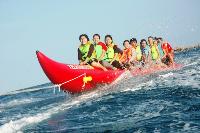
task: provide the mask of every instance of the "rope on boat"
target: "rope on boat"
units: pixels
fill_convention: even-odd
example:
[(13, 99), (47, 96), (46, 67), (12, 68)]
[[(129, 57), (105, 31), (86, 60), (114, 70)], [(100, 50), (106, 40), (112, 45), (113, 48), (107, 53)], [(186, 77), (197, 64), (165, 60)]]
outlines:
[[(60, 93), (61, 87), (61, 86), (72, 81), (77, 79), (83, 76), (86, 77), (86, 73), (84, 73), (74, 78), (69, 80), (62, 83), (53, 85), (52, 87), (54, 87), (54, 94), (55, 92), (56, 87), (58, 87)], [(82, 87), (86, 86), (85, 85), (85, 82), (82, 83), (84, 83)]]
[[(31, 89), (31, 92), (32, 91), (41, 90), (48, 89), (53, 87), (54, 89), (54, 94), (56, 90), (55, 90), (57, 86), (59, 90), (60, 93), (61, 87), (61, 86), (65, 84), (75, 80), (83, 76), (84, 76), (83, 79), (83, 86), (81, 87), (85, 87), (85, 84), (92, 79), (89, 78), (91, 77), (86, 77), (86, 73), (84, 73), (80, 75), (72, 79), (71, 79), (59, 84), (56, 84), (45, 87), (37, 87), (39, 88)], [(15, 94), (23, 92), (29, 92), (30, 90), (30, 89), (26, 89), (28, 90), (18, 90), (8, 93), (9, 94)]]

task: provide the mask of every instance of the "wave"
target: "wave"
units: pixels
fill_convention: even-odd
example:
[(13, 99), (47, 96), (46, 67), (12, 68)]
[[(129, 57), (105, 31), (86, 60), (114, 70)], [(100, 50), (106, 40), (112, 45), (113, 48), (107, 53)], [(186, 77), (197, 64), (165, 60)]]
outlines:
[(30, 99), (24, 98), (22, 99), (15, 99), (11, 101), (2, 103), (0, 103), (0, 109), (3, 108), (3, 109), (11, 107), (16, 106), (23, 104), (26, 104), (39, 101), (42, 99), (36, 98), (38, 99), (32, 98), (28, 98)]

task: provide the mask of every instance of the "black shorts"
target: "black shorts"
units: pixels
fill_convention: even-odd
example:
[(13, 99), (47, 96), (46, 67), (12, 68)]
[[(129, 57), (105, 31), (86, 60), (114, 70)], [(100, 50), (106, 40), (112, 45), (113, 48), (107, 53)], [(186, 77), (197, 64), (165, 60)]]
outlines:
[(169, 56), (166, 56), (166, 58), (162, 59), (162, 63), (167, 64), (165, 65), (170, 65), (171, 62)]
[(92, 59), (87, 62), (90, 66), (92, 63), (93, 62), (97, 62), (99, 61), (95, 58)]
[(115, 61), (112, 62), (112, 65), (117, 68), (120, 69), (124, 69), (124, 67), (121, 63), (120, 65), (120, 62), (115, 60)]

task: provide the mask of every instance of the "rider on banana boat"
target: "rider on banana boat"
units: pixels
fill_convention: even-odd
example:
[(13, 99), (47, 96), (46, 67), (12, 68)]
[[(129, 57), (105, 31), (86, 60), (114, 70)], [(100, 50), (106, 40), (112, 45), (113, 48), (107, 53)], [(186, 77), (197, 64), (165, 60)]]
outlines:
[(132, 56), (132, 52), (131, 47), (129, 40), (125, 40), (123, 43), (123, 45), (124, 47), (122, 56), (120, 58), (120, 63), (121, 63), (127, 68), (131, 67), (130, 66), (130, 62), (129, 62)]
[(100, 35), (98, 34), (94, 34), (93, 36), (93, 40), (94, 44), (93, 42), (95, 49), (96, 53), (96, 57), (99, 63), (103, 65), (104, 67), (115, 70), (117, 68), (115, 68), (109, 63), (104, 60), (106, 57), (107, 45), (106, 47), (105, 43), (101, 42), (100, 39)]
[(150, 49), (151, 47), (151, 52), (152, 60), (157, 64), (161, 63), (160, 62), (160, 53), (158, 48), (158, 44), (157, 40), (154, 39), (153, 41), (153, 45), (151, 45)]
[(149, 61), (151, 65), (156, 64), (160, 64), (160, 57), (158, 48), (157, 43), (156, 39), (155, 41), (154, 38), (151, 36), (148, 37), (148, 42), (150, 47), (150, 51), (149, 56), (149, 58), (150, 56)]
[(107, 71), (107, 69), (99, 63), (98, 64), (98, 60), (96, 58), (96, 54), (94, 46), (89, 40), (89, 37), (85, 34), (83, 34), (79, 36), (79, 40), (81, 43), (78, 49), (78, 56), (79, 64), (82, 65), (87, 65), (87, 64), (97, 68), (104, 69), (102, 70)]
[(164, 55), (164, 52), (162, 48), (163, 39), (160, 37), (154, 39), (157, 40), (158, 44), (158, 46), (160, 57), (161, 59)]
[(132, 56), (130, 60), (131, 64), (135, 65), (139, 65), (142, 60), (142, 54), (141, 49), (139, 44), (137, 44), (137, 39), (136, 38), (132, 38), (131, 40), (130, 38), (130, 44), (132, 48), (131, 47), (132, 51)]
[(96, 58), (98, 61), (98, 62), (102, 61), (105, 56), (107, 50), (107, 46), (102, 42), (100, 40), (100, 35), (98, 34), (94, 34), (93, 37), (93, 44), (95, 48), (96, 54)]
[(147, 41), (144, 39), (143, 38), (140, 42), (140, 44), (142, 55), (142, 66), (146, 65), (148, 62), (148, 58), (150, 49), (148, 45), (147, 46)]
[(113, 40), (111, 35), (106, 35), (105, 38), (105, 43), (107, 47), (107, 49), (105, 57), (102, 63), (104, 65), (102, 66), (108, 67), (106, 66), (107, 64), (108, 63), (114, 67), (118, 69), (124, 69), (123, 65), (119, 62), (120, 54), (122, 54), (122, 50), (118, 48), (118, 46), (117, 45), (113, 43)]
[(173, 67), (174, 65), (174, 51), (171, 46), (168, 42), (163, 42), (162, 47), (162, 48), (164, 52), (164, 56), (162, 58), (162, 62), (168, 66), (172, 65)]

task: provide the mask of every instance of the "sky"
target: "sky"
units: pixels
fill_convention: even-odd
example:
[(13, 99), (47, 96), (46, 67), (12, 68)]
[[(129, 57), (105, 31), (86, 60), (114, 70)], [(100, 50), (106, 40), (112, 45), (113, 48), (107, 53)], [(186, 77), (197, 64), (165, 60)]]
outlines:
[(85, 33), (91, 38), (94, 33), (99, 33), (103, 39), (106, 34), (111, 34), (115, 42), (122, 48), (122, 42), (135, 36), (138, 40), (152, 36), (161, 36), (166, 40), (170, 42), (173, 47), (181, 47), (198, 43), (200, 42), (200, 0), (116, 0), (0, 0), (0, 94), (19, 89), (50, 82), (43, 72), (37, 60), (35, 53), (36, 50), (40, 50), (49, 57), (57, 61), (71, 64), (78, 63), (77, 56), (77, 49), (80, 43), (78, 39), (80, 34)]

